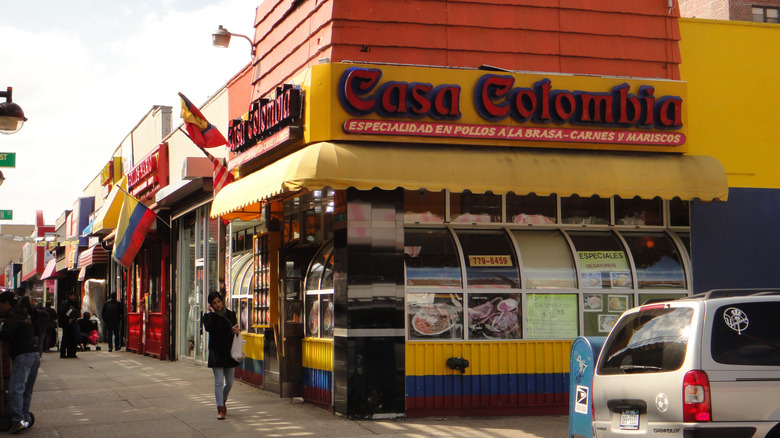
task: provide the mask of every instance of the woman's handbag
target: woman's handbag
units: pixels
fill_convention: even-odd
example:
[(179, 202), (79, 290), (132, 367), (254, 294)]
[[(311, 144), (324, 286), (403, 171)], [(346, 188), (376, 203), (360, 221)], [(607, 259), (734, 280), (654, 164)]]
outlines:
[(231, 349), (231, 356), (235, 361), (240, 362), (245, 358), (244, 347), (245, 342), (243, 338), (240, 334), (234, 334)]

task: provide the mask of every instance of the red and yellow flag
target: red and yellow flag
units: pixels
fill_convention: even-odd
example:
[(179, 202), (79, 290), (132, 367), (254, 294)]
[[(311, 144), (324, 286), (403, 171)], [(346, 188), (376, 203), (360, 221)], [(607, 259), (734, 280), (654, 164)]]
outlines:
[(181, 99), (182, 110), (181, 115), (188, 134), (192, 141), (198, 146), (202, 148), (209, 148), (221, 146), (228, 143), (224, 137), (215, 126), (207, 121), (198, 108), (181, 93), (178, 93)]

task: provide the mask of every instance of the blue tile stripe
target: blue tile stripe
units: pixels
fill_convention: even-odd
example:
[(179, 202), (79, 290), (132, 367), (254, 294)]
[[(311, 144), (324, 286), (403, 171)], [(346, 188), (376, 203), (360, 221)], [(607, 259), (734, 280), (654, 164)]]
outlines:
[(406, 397), (453, 396), (490, 395), (525, 394), (556, 394), (567, 393), (569, 389), (569, 373), (541, 373), (537, 374), (504, 374), (482, 375), (440, 375), (406, 376)]
[(243, 361), (238, 365), (242, 370), (254, 373), (260, 375), (264, 375), (264, 361), (259, 359), (249, 358), (251, 357), (245, 357)]
[(332, 390), (332, 371), (329, 371), (304, 367), (302, 369), (302, 382), (304, 387), (309, 387), (321, 390), (330, 391)]

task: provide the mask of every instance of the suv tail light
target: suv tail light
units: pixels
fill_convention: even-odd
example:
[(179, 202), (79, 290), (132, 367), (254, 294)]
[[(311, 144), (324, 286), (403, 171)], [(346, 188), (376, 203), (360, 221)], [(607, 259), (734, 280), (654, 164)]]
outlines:
[(708, 376), (704, 371), (698, 370), (693, 370), (686, 373), (683, 383), (683, 422), (708, 422), (712, 420), (711, 415), (711, 411), (710, 388)]

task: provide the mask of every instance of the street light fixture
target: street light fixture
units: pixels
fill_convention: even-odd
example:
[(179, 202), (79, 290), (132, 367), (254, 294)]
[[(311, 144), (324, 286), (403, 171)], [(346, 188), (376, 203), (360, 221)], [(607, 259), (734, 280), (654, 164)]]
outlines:
[(7, 91), (0, 91), (0, 98), (5, 97), (7, 101), (0, 103), (0, 133), (7, 134), (12, 134), (20, 130), (27, 119), (24, 115), (22, 108), (17, 104), (12, 101), (12, 87), (7, 87)]
[(213, 46), (217, 47), (226, 48), (228, 47), (230, 42), (231, 36), (235, 36), (244, 38), (250, 43), (251, 53), (251, 57), (254, 58), (255, 56), (255, 49), (253, 41), (247, 36), (239, 34), (231, 33), (220, 24), (218, 28), (212, 35)]

